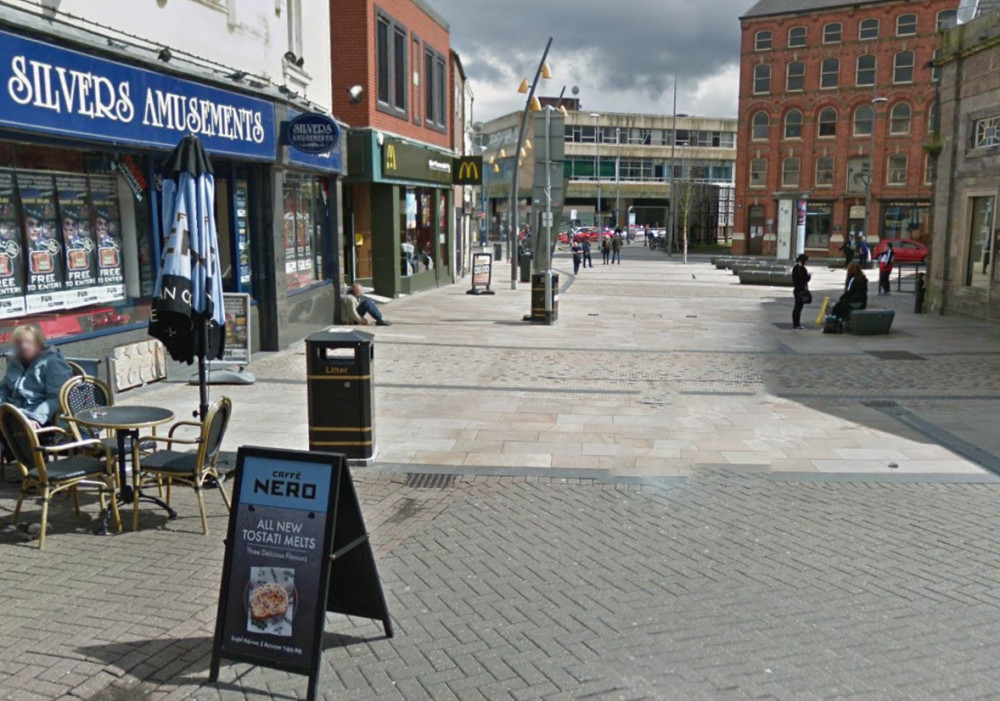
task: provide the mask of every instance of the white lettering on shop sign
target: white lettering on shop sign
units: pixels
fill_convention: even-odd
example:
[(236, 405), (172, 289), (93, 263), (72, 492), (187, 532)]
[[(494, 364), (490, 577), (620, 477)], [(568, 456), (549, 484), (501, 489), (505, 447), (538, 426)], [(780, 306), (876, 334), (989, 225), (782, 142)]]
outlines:
[[(12, 76), (6, 84), (11, 100), (20, 105), (28, 105), (61, 113), (78, 114), (92, 118), (131, 123), (136, 115), (130, 85), (126, 80), (115, 84), (105, 77), (28, 59), (22, 55), (11, 59)], [(260, 144), (264, 142), (265, 136), (261, 112), (148, 88), (143, 98), (143, 125), (158, 128)]]

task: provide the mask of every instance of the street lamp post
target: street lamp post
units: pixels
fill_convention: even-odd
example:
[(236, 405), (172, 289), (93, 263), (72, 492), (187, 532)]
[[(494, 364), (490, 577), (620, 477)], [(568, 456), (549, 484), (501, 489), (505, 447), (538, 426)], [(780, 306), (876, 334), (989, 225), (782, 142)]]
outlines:
[(596, 159), (596, 169), (595, 173), (596, 181), (596, 204), (595, 223), (598, 229), (599, 234), (603, 229), (601, 219), (601, 200), (600, 167), (601, 163), (600, 158), (600, 148), (601, 138), (599, 122), (600, 115), (596, 112), (591, 114), (595, 121), (595, 137)]
[(675, 195), (675, 177), (674, 172), (676, 163), (675, 158), (677, 138), (676, 130), (677, 122), (677, 82), (676, 74), (673, 78), (673, 111), (671, 131), (670, 180), (669, 178), (670, 190), (670, 221), (666, 223), (668, 228), (667, 237), (667, 245), (668, 257), (672, 257), (676, 227), (676, 219), (677, 199)]
[(514, 154), (515, 159), (511, 193), (512, 203), (511, 219), (513, 224), (509, 237), (509, 241), (511, 264), (511, 289), (516, 291), (518, 277), (516, 251), (519, 212), (518, 212), (520, 161), (518, 160), (521, 156), (524, 145), (528, 114), (532, 111), (536, 111), (540, 109), (535, 93), (539, 81), (541, 77), (549, 78), (551, 75), (546, 62), (554, 38), (549, 37), (533, 80), (529, 86), (525, 79), (519, 88), (519, 92), (527, 93), (526, 103), (522, 114), (518, 136), (518, 140)]
[(616, 127), (616, 153), (615, 170), (616, 192), (615, 215), (615, 228), (621, 227), (620, 214), (620, 197), (621, 193), (620, 186), (620, 156), (621, 150), (620, 135), (621, 131), (620, 127)]
[(871, 99), (871, 105), (872, 113), (869, 158), (868, 176), (866, 180), (865, 207), (865, 227), (864, 236), (866, 241), (869, 239), (872, 225), (872, 195), (874, 175), (874, 157), (876, 142), (877, 109), (879, 104), (887, 102), (887, 97), (876, 96)]

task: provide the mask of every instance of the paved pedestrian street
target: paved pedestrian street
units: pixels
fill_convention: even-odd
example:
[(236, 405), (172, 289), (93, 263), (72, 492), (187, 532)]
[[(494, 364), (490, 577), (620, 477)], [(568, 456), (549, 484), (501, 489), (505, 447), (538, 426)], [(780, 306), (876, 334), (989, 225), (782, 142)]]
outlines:
[[(891, 336), (834, 336), (790, 330), (790, 290), (745, 287), (701, 258), (686, 265), (635, 245), (624, 248), (622, 265), (582, 270), (574, 280), (564, 271), (558, 325), (527, 327), (528, 292), (509, 290), (503, 266), (494, 272), (495, 297), (471, 297), (461, 285), (392, 302), (383, 309), (394, 326), (375, 329), (377, 463), (353, 471), (397, 633), (388, 641), (373, 621), (327, 616), (321, 688), (324, 699), (939, 699), (996, 698), (1000, 687), (1000, 541), (1000, 439), (995, 420), (1000, 394), (1000, 328), (958, 317), (914, 316), (907, 292), (871, 300), (898, 309)], [(83, 518), (59, 498), (45, 552), (12, 527), (0, 534), (0, 699), (304, 699), (305, 678), (241, 664), (225, 664), (218, 685), (207, 681), (227, 513), (218, 495), (207, 491), (210, 535), (202, 536), (193, 493), (175, 489), (177, 521), (144, 504), (139, 532), (95, 537), (96, 498), (83, 497)], [(285, 352), (258, 356), (251, 367), (259, 382), (251, 387), (213, 387), (235, 401), (227, 444), (306, 448), (304, 351), (301, 343)], [(194, 386), (164, 383), (120, 396), (120, 402), (165, 405), (186, 416), (198, 402)], [(844, 273), (813, 269), (816, 302), (837, 288)], [(12, 512), (16, 484), (0, 488), (2, 515)], [(39, 505), (30, 504), (25, 520), (37, 519)]]

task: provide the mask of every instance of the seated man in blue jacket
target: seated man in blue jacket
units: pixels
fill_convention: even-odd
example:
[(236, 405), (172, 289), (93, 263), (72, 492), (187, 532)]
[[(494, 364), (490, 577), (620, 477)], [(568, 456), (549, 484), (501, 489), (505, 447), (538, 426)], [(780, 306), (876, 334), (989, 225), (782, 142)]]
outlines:
[(9, 355), (6, 373), (0, 385), (0, 402), (12, 404), (23, 412), (37, 429), (52, 424), (59, 413), (59, 395), (63, 384), (71, 378), (73, 373), (69, 365), (56, 349), (47, 347), (43, 332), (36, 325), (22, 325), (15, 329), (12, 336), (13, 352)]

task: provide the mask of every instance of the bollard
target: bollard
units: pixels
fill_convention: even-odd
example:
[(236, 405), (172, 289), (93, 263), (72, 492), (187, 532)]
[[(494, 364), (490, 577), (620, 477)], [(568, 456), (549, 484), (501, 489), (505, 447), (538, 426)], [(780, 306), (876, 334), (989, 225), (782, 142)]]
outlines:
[(921, 272), (916, 273), (915, 288), (915, 305), (914, 314), (923, 314), (923, 305), (925, 296), (926, 288), (925, 273)]

